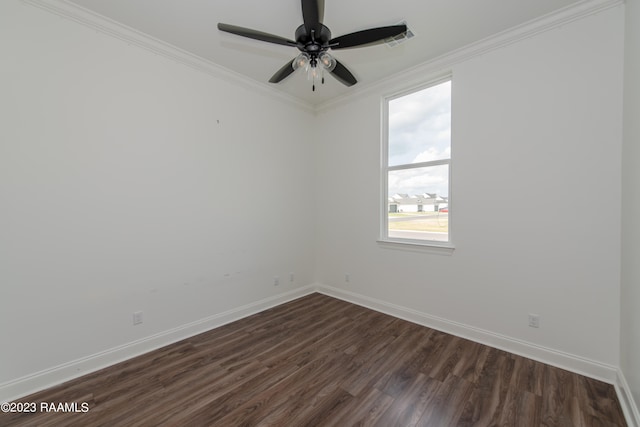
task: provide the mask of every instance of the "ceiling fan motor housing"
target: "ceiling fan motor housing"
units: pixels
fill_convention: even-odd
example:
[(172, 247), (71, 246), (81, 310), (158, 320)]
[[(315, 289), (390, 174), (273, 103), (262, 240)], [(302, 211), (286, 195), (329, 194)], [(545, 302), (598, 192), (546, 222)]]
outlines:
[(298, 27), (295, 32), (295, 38), (297, 45), (297, 47), (300, 51), (305, 52), (312, 56), (316, 56), (320, 53), (329, 49), (329, 40), (331, 40), (331, 32), (328, 27), (322, 24), (319, 24), (319, 32), (312, 29), (309, 34), (307, 31), (304, 24)]

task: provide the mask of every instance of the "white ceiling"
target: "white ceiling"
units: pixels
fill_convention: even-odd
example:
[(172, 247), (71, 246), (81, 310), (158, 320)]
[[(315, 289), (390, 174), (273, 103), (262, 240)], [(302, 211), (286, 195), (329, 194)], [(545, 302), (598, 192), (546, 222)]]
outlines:
[[(471, 43), (582, 1), (570, 0), (396, 0), (389, 2), (378, 0), (325, 0), (324, 24), (330, 28), (333, 37), (372, 27), (392, 25), (406, 20), (415, 37), (394, 48), (384, 45), (370, 46), (332, 52), (336, 58), (349, 68), (361, 85), (370, 84)], [(242, 26), (293, 39), (295, 30), (302, 22), (300, 0), (68, 0), (73, 3), (187, 51), (221, 66), (265, 84), (278, 69), (298, 54), (297, 49), (244, 38), (221, 32), (216, 27), (218, 22)], [(299, 71), (275, 86), (282, 91), (315, 106), (351, 90), (329, 76), (313, 93), (306, 76)]]

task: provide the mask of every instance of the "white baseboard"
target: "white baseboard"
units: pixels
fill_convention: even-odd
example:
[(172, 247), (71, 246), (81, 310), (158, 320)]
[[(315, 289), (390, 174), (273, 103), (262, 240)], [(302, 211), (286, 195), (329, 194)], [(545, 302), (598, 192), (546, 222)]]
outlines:
[(98, 353), (81, 358), (26, 376), (0, 384), (0, 402), (9, 402), (17, 399), (115, 364), (215, 328), (314, 292), (314, 287), (310, 285), (271, 297), (220, 313), (150, 336)]
[(617, 375), (617, 380), (615, 385), (618, 398), (629, 427), (640, 427), (640, 412), (632, 395), (631, 390), (622, 371), (618, 368)]
[(431, 315), (352, 292), (317, 283), (258, 301), (132, 342), (29, 375), (0, 385), (0, 402), (11, 401), (84, 375), (215, 328), (315, 292), (320, 293), (435, 329), (577, 373), (609, 383), (614, 385), (623, 411), (630, 427), (640, 427), (640, 415), (625, 378), (619, 368), (531, 343), (498, 334)]
[(519, 355), (567, 370), (612, 384), (615, 384), (617, 377), (617, 367), (549, 348), (468, 325), (459, 323), (373, 298), (348, 291), (316, 283), (316, 291), (340, 299), (428, 327)]

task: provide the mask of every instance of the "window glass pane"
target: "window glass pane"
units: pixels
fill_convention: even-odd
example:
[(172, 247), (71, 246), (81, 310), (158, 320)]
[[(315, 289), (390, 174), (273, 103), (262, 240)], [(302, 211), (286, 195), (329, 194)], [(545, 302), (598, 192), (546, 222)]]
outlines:
[(399, 98), (388, 101), (388, 166), (417, 163), (450, 158), (451, 91), (451, 80)]
[(449, 199), (448, 195), (449, 181), (449, 165), (433, 166), (400, 170), (388, 172), (388, 238), (396, 238), (448, 242), (449, 218)]

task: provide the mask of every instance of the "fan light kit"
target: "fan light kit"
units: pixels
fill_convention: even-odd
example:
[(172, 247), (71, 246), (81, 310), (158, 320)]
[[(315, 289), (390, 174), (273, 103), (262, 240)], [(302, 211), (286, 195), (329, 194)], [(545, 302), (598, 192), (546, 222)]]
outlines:
[(298, 55), (293, 61), (292, 66), (294, 71), (302, 67), (307, 73), (308, 79), (313, 81), (312, 90), (315, 91), (315, 82), (318, 77), (322, 78), (320, 83), (324, 84), (324, 70), (331, 72), (336, 68), (336, 60), (329, 54), (325, 52), (321, 54), (316, 58), (310, 56), (308, 53), (304, 52)]
[(315, 92), (315, 82), (319, 77), (323, 84), (325, 71), (347, 86), (352, 86), (358, 82), (350, 71), (330, 54), (328, 50), (351, 48), (377, 43), (382, 43), (386, 39), (403, 35), (407, 30), (406, 24), (402, 24), (368, 29), (348, 34), (335, 38), (331, 38), (331, 31), (322, 23), (324, 12), (324, 0), (301, 0), (303, 23), (295, 30), (295, 41), (275, 35), (233, 25), (218, 23), (218, 29), (225, 32), (265, 42), (295, 47), (301, 52), (293, 61), (289, 61), (270, 78), (269, 83), (279, 83), (299, 68), (305, 69), (309, 79), (313, 81), (312, 88)]

